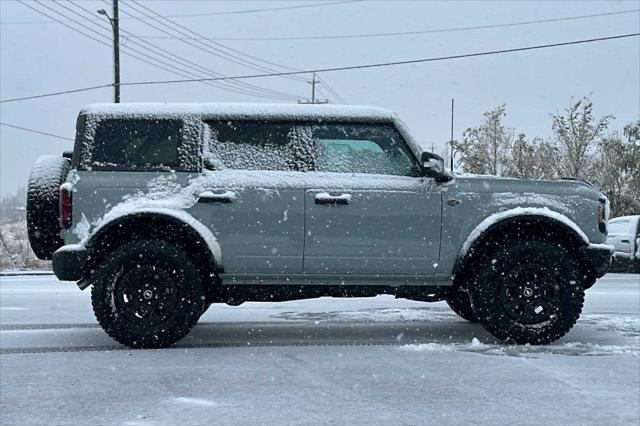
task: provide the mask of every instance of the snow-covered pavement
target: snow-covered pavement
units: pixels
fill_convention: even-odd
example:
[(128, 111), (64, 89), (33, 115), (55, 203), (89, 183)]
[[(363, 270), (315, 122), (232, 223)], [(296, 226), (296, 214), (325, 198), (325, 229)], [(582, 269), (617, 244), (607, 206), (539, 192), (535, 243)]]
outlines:
[(583, 315), (573, 331), (550, 347), (498, 345), (481, 327), (459, 319), (442, 303), (420, 303), (383, 296), (367, 299), (320, 299), (280, 303), (247, 303), (238, 307), (212, 305), (195, 330), (175, 348), (160, 350), (130, 350), (113, 342), (97, 325), (90, 308), (90, 293), (46, 276), (0, 278), (0, 424), (326, 424), (504, 424), (508, 423), (581, 424), (638, 424), (640, 420), (640, 275), (609, 274), (588, 291)]

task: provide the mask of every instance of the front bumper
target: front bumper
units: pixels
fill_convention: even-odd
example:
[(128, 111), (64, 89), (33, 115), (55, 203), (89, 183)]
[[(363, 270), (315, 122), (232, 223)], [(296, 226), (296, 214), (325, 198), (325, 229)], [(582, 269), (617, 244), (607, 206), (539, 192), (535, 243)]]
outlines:
[(607, 273), (611, 265), (614, 250), (613, 246), (602, 244), (590, 244), (582, 249), (591, 269), (595, 272), (597, 278), (601, 277)]
[(53, 253), (52, 260), (52, 265), (55, 276), (60, 280), (65, 281), (78, 281), (83, 277), (84, 267), (88, 257), (87, 249), (83, 245), (75, 244), (70, 244), (62, 247)]

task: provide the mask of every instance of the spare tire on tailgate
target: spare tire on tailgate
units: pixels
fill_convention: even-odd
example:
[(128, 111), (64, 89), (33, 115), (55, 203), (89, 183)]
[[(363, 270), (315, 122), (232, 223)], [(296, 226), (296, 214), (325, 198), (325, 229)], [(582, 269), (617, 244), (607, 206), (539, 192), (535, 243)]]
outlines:
[(65, 244), (60, 235), (61, 228), (58, 221), (59, 211), (59, 188), (66, 178), (70, 168), (70, 163), (68, 159), (61, 156), (41, 156), (36, 161), (29, 177), (27, 197), (27, 224), (29, 241), (36, 256), (43, 260), (50, 260), (54, 251)]

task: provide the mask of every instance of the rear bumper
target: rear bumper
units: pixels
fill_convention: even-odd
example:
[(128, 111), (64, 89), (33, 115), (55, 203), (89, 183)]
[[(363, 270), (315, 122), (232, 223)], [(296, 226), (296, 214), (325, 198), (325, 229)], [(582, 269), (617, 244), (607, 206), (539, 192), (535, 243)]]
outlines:
[(606, 274), (610, 268), (613, 254), (613, 246), (602, 244), (591, 244), (582, 249), (591, 268), (595, 273), (597, 278), (599, 278)]
[(87, 250), (84, 246), (77, 244), (70, 244), (62, 247), (53, 253), (52, 260), (52, 266), (54, 273), (59, 280), (66, 281), (77, 281), (82, 278), (85, 264), (87, 260), (88, 254)]

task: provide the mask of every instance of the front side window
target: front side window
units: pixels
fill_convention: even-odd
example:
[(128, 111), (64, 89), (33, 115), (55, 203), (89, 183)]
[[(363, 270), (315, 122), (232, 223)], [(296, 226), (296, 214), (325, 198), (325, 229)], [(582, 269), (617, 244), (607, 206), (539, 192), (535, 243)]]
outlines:
[(348, 173), (383, 174), (405, 176), (417, 176), (418, 168), (413, 156), (407, 148), (401, 136), (393, 126), (389, 125), (363, 124), (324, 124), (312, 126), (312, 131), (316, 153), (317, 171)]
[(256, 170), (305, 171), (313, 169), (314, 163), (311, 135), (308, 127), (290, 123), (237, 121), (208, 121), (207, 126), (207, 135), (204, 148), (204, 157), (209, 166), (217, 169), (228, 168), (233, 169)]
[(182, 121), (169, 119), (106, 119), (98, 122), (93, 140), (91, 159), (91, 167), (99, 169), (153, 169), (160, 170), (177, 168), (179, 162), (178, 155), (179, 149), (182, 139)]

